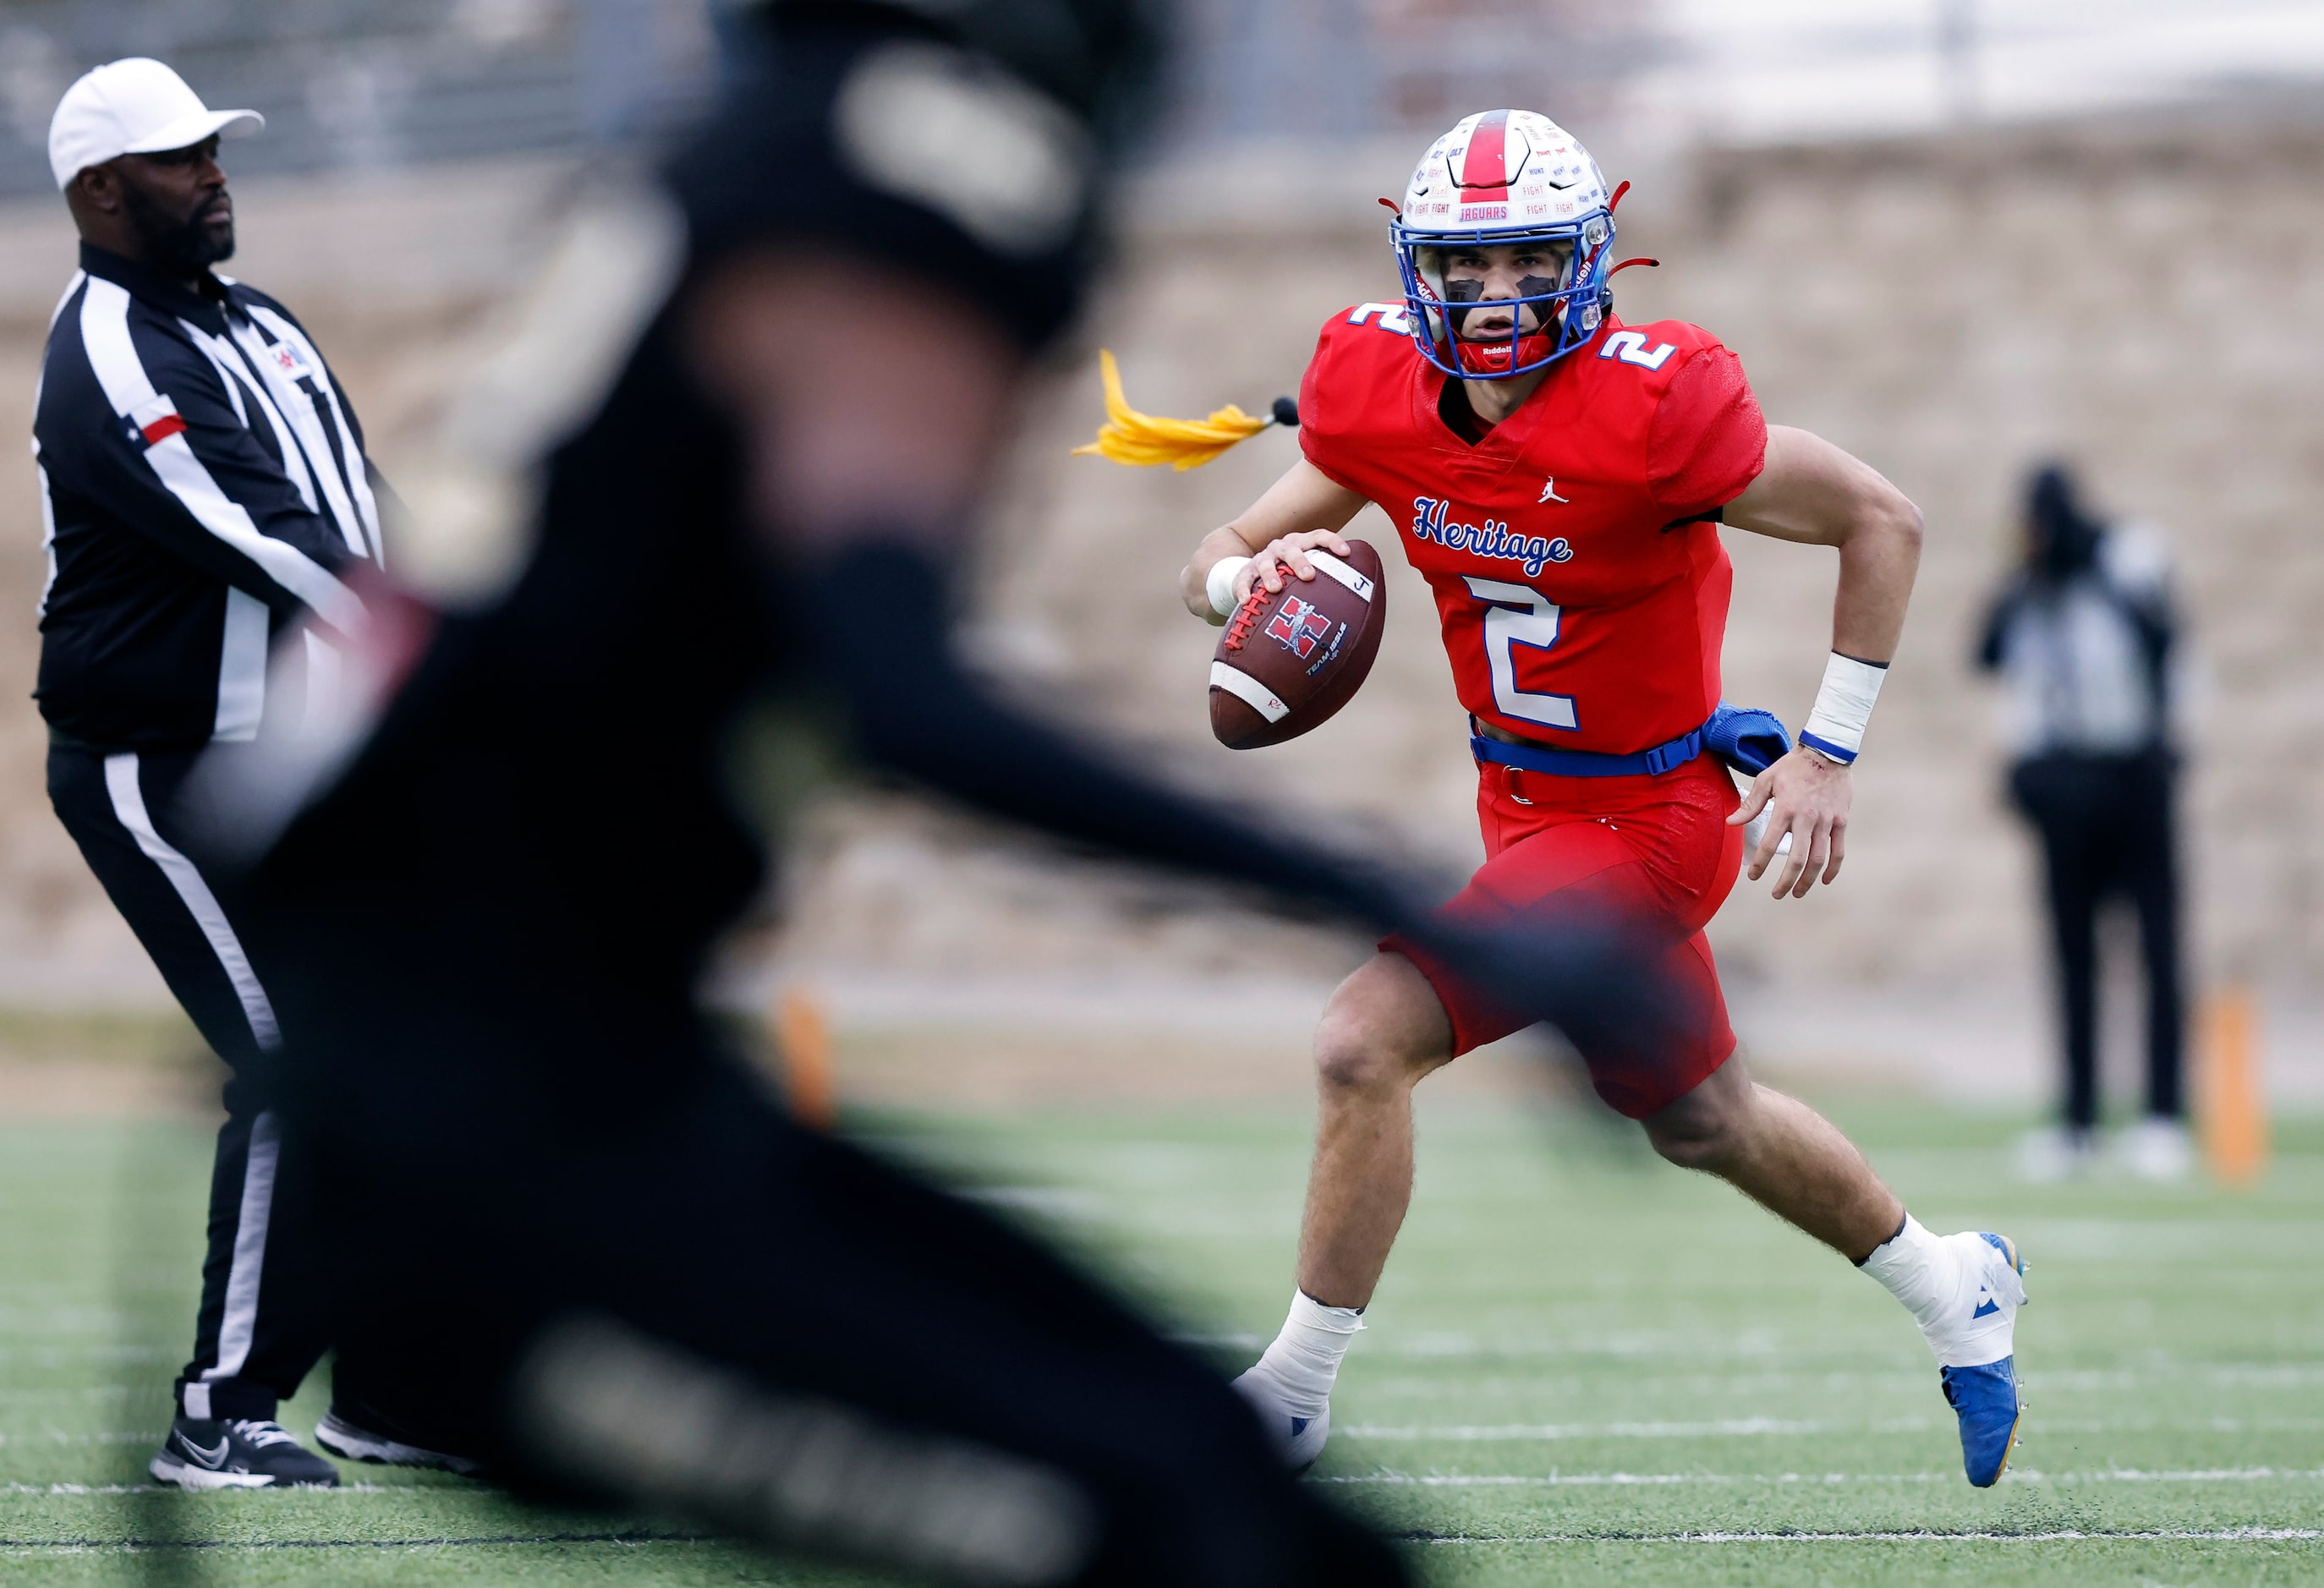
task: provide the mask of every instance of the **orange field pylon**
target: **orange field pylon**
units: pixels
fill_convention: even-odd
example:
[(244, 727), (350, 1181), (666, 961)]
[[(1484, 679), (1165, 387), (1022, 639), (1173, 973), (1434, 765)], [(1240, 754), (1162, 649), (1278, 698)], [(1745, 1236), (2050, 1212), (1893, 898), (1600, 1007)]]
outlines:
[(836, 1118), (835, 1087), (828, 1018), (821, 1002), (807, 988), (791, 987), (779, 994), (773, 1014), (774, 1037), (783, 1075), (785, 1096), (795, 1117), (812, 1129), (829, 1131)]
[(2265, 1168), (2269, 1148), (2264, 1080), (2261, 1072), (2256, 1002), (2248, 985), (2231, 983), (2214, 990), (2205, 1001), (2201, 1020), (2200, 1122), (2205, 1157), (2214, 1175), (2229, 1185), (2246, 1186), (2255, 1182)]

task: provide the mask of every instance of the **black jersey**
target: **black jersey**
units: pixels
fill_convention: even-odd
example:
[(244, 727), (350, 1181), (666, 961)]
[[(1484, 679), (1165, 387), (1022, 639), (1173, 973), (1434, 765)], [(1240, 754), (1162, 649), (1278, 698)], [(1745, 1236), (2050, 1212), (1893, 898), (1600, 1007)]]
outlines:
[(270, 644), (301, 617), (318, 620), (304, 644), (318, 671), (330, 669), (329, 650), (359, 618), (362, 604), (346, 581), (351, 566), (382, 559), (380, 511), (354, 409), (298, 320), (276, 300), (231, 278), (213, 278), (198, 292), (138, 263), (85, 243), (80, 265), (51, 324), (33, 429), (51, 570), (42, 602), (38, 701), (51, 727), (73, 739), (111, 747), (184, 749), (255, 737), (268, 716), (303, 706), (305, 669), (277, 669), (301, 698), (268, 701)]

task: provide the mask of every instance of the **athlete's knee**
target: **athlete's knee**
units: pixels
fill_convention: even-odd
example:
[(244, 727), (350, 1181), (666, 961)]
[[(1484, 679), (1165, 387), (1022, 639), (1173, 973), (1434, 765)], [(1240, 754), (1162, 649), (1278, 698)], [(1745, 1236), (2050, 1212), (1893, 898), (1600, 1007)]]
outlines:
[(1319, 1085), (1327, 1094), (1388, 1094), (1407, 1087), (1450, 1056), (1441, 1052), (1433, 1057), (1401, 1037), (1392, 1024), (1360, 1008), (1342, 1007), (1335, 999), (1317, 1029), (1314, 1055)]
[(1317, 1028), (1314, 1052), (1320, 1086), (1328, 1094), (1387, 1094), (1409, 1085), (1451, 1059), (1452, 1027), (1432, 989), (1408, 960), (1384, 953), (1359, 970), (1335, 991)]
[(1737, 1133), (1732, 1120), (1715, 1113), (1686, 1112), (1674, 1118), (1655, 1115), (1644, 1122), (1649, 1142), (1662, 1158), (1677, 1167), (1713, 1172), (1732, 1158)]
[(1682, 1168), (1716, 1172), (1735, 1159), (1746, 1143), (1756, 1090), (1738, 1060), (1731, 1059), (1689, 1093), (1640, 1121), (1651, 1145), (1666, 1160)]

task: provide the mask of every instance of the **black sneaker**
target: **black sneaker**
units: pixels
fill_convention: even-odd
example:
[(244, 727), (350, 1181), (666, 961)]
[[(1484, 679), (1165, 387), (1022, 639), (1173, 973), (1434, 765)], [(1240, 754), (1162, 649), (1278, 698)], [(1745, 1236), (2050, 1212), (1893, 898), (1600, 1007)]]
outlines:
[(280, 1424), (272, 1420), (195, 1418), (180, 1416), (175, 1419), (165, 1442), (148, 1466), (154, 1480), (189, 1491), (275, 1487), (337, 1487), (340, 1480), (333, 1464), (306, 1449)]
[(318, 1425), (314, 1434), (318, 1445), (342, 1459), (370, 1463), (439, 1470), (470, 1477), (480, 1475), (483, 1464), (475, 1459), (412, 1445), (357, 1425), (335, 1406)]

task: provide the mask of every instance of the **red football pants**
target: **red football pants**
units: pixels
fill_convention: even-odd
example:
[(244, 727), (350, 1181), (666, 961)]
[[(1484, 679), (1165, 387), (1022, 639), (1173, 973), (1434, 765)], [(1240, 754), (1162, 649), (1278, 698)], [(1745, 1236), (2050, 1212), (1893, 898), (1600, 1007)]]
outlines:
[[(1725, 825), (1740, 797), (1724, 763), (1707, 754), (1661, 776), (1574, 780), (1480, 762), (1478, 813), (1489, 859), (1444, 910), (1467, 921), (1487, 923), (1519, 915), (1584, 913), (1631, 922), (1670, 937), (1660, 968), (1676, 1004), (1670, 1025), (1686, 1035), (1655, 1050), (1583, 1051), (1594, 1086), (1609, 1104), (1630, 1118), (1643, 1118), (1692, 1091), (1729, 1057), (1736, 1045), (1704, 927), (1728, 896), (1741, 869), (1742, 829)], [(1484, 996), (1416, 946), (1392, 937), (1380, 946), (1412, 959), (1428, 980), (1452, 1020), (1455, 1056), (1526, 1027), (1530, 1020)]]

